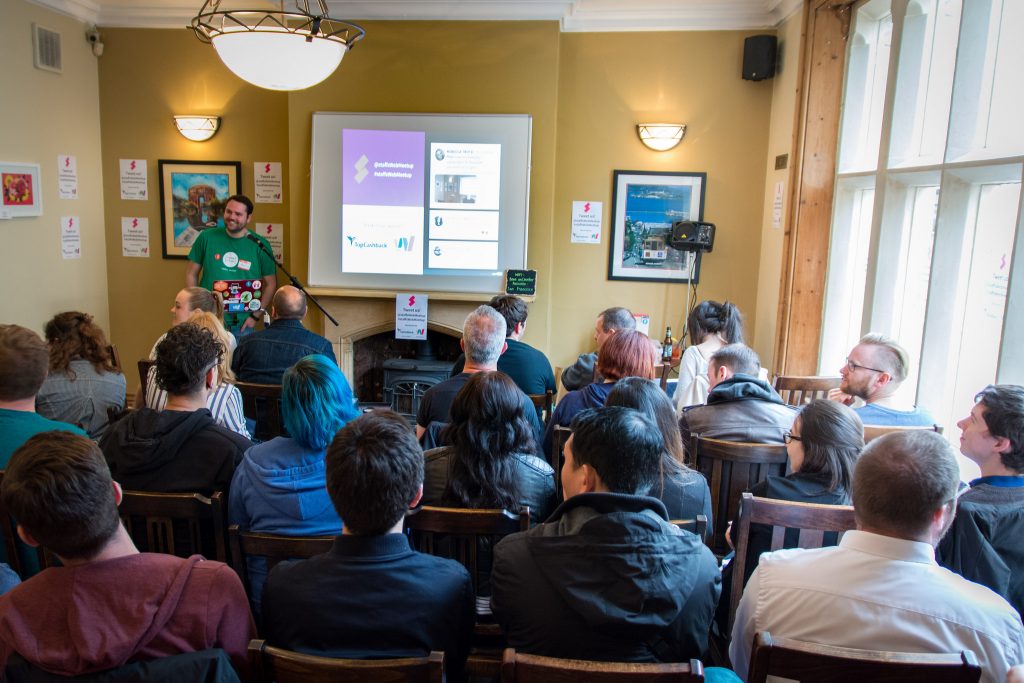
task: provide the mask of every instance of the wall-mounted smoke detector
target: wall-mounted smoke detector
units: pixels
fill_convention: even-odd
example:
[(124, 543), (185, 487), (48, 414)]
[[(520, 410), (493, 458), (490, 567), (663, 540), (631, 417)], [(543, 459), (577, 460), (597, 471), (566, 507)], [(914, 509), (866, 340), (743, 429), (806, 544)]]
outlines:
[(34, 64), (36, 68), (62, 74), (62, 57), (61, 34), (52, 29), (33, 23), (32, 28), (33, 32)]

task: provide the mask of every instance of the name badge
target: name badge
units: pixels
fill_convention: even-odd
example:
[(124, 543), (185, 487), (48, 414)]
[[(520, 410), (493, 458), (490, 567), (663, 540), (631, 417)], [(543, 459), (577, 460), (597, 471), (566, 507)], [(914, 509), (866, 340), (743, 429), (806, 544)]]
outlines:
[(239, 269), (248, 271), (251, 267), (252, 263), (249, 261), (240, 259), (237, 265)]

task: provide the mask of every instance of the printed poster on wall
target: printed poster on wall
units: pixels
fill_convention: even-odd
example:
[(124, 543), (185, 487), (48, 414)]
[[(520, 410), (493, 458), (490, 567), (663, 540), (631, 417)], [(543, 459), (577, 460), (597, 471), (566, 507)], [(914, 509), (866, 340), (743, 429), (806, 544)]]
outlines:
[(127, 257), (149, 257), (149, 225), (148, 218), (140, 217), (121, 217), (122, 233), (122, 256)]
[(61, 251), (63, 259), (79, 259), (81, 256), (81, 236), (79, 218), (78, 216), (62, 216), (60, 220), (61, 224)]
[(254, 162), (255, 203), (283, 203), (282, 180), (282, 164), (278, 162)]
[(646, 335), (650, 336), (650, 315), (645, 313), (634, 313), (633, 316), (636, 322), (636, 331), (641, 332)]
[(427, 324), (428, 296), (424, 294), (416, 294), (405, 293), (396, 295), (396, 339), (425, 340), (427, 335)]
[(600, 244), (601, 240), (602, 212), (602, 202), (573, 201), (572, 206), (571, 239), (572, 243)]
[(283, 238), (284, 226), (280, 223), (255, 223), (255, 232), (267, 239), (271, 246), (275, 260), (282, 262), (284, 257), (284, 245)]
[(65, 155), (58, 155), (58, 195), (60, 199), (78, 199), (78, 185), (77, 160), (75, 156)]
[(148, 200), (148, 177), (146, 160), (136, 159), (120, 159), (120, 191), (122, 200)]

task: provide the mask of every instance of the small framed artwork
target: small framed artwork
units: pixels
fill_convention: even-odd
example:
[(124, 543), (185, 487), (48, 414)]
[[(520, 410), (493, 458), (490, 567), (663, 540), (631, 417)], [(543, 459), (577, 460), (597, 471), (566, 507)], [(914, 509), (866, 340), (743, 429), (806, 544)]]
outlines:
[(168, 259), (185, 259), (201, 230), (224, 228), (223, 213), (227, 199), (238, 192), (241, 185), (241, 163), (237, 161), (198, 161), (158, 160), (163, 258)]
[(42, 215), (42, 204), (40, 174), (40, 166), (36, 164), (31, 164), (0, 162), (0, 214), (0, 218), (16, 218)]
[(701, 254), (676, 250), (670, 244), (672, 225), (679, 221), (703, 221), (703, 209), (706, 181), (706, 173), (626, 171), (615, 170), (613, 182), (613, 203), (608, 274), (608, 279), (661, 282), (699, 282)]

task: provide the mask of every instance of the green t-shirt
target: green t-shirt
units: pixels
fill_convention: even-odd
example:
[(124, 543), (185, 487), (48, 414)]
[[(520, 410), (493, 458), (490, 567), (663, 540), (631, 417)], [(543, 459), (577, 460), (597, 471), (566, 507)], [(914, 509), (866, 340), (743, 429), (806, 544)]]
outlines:
[[(259, 279), (276, 274), (276, 264), (268, 254), (260, 250), (257, 245), (246, 237), (234, 238), (228, 235), (225, 228), (214, 228), (201, 231), (195, 241), (188, 256), (189, 260), (201, 266), (200, 287), (213, 290), (215, 282), (223, 280), (240, 280)], [(235, 330), (240, 327), (249, 313), (225, 313), (225, 326), (230, 330)], [(263, 236), (255, 236), (272, 252), (269, 244)]]

